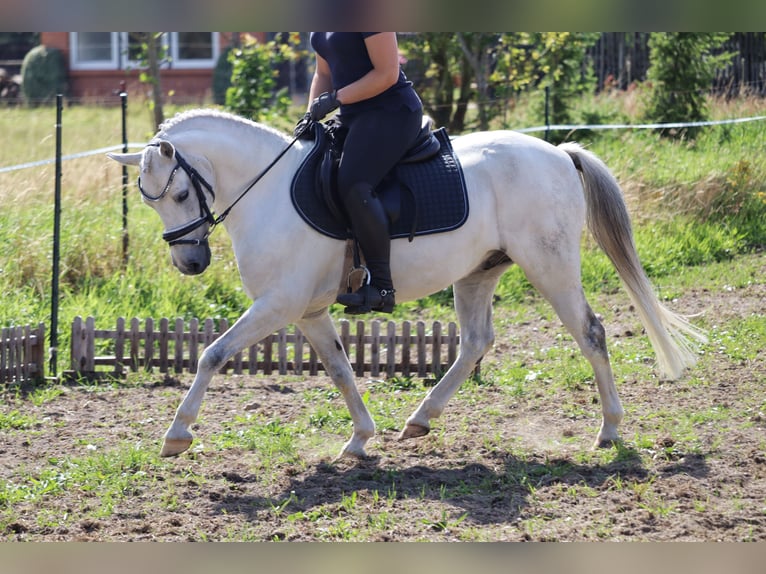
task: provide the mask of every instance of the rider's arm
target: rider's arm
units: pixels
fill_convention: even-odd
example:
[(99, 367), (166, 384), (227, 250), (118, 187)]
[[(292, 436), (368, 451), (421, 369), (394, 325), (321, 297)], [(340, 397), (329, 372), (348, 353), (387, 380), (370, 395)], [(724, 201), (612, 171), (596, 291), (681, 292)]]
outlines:
[(398, 46), (395, 32), (383, 32), (368, 37), (364, 40), (373, 68), (368, 73), (358, 80), (342, 88), (336, 92), (337, 99), (344, 104), (350, 104), (373, 97), (383, 92), (397, 82), (399, 75), (399, 57)]
[(310, 110), (312, 103), (321, 93), (333, 91), (330, 68), (326, 60), (316, 53), (316, 65), (310, 88), (308, 103), (308, 110)]

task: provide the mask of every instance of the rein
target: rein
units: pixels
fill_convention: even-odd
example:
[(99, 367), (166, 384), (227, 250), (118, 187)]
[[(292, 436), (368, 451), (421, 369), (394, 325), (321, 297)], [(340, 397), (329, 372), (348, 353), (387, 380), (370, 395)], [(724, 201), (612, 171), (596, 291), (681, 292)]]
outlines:
[[(139, 176), (138, 187), (143, 197), (149, 201), (159, 201), (168, 191), (179, 168), (183, 170), (191, 180), (199, 202), (200, 214), (197, 218), (174, 228), (164, 231), (162, 237), (170, 246), (182, 244), (197, 245), (207, 245), (208, 238), (218, 224), (222, 223), (239, 201), (268, 173), (303, 134), (298, 134), (244, 190), (220, 215), (216, 216), (209, 207), (201, 186), (205, 187), (215, 201), (215, 193), (211, 185), (176, 150), (174, 154), (177, 162), (162, 192), (157, 196), (149, 196), (142, 187)], [(206, 223), (210, 226), (204, 237), (200, 239), (184, 239), (182, 238)], [(147, 144), (158, 148), (159, 142)]]

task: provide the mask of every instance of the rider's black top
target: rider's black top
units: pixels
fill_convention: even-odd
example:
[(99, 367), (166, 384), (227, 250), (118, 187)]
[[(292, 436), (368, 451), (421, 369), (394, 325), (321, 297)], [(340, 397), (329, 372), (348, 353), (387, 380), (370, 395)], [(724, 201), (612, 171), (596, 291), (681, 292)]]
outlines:
[[(373, 68), (365, 44), (365, 39), (378, 32), (312, 32), (310, 38), (313, 49), (328, 62), (331, 72), (333, 88), (337, 90), (361, 78)], [(411, 111), (421, 110), (421, 102), (411, 83), (400, 68), (398, 81), (384, 92), (367, 100), (351, 104), (342, 105), (340, 111), (341, 115), (349, 115), (372, 109), (384, 109), (393, 111), (405, 108)]]

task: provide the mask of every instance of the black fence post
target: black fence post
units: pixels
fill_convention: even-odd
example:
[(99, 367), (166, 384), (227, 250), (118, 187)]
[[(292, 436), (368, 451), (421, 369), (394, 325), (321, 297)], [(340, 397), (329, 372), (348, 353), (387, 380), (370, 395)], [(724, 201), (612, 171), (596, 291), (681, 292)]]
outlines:
[[(123, 264), (123, 269), (127, 268), (129, 256), (128, 208), (128, 173), (127, 166), (123, 165), (122, 168), (122, 219), (123, 233), (122, 240), (123, 256), (122, 260)], [(127, 154), (128, 150), (127, 121), (127, 93), (123, 90), (120, 94), (122, 115), (122, 131), (123, 145), (122, 152)]]
[(58, 335), (59, 274), (60, 258), (60, 229), (61, 207), (62, 147), (62, 120), (63, 98), (62, 94), (56, 94), (56, 107), (57, 111), (55, 128), (56, 132), (55, 178), (54, 205), (54, 221), (52, 267), (51, 312), (50, 357), (49, 372), (52, 377), (57, 377)]

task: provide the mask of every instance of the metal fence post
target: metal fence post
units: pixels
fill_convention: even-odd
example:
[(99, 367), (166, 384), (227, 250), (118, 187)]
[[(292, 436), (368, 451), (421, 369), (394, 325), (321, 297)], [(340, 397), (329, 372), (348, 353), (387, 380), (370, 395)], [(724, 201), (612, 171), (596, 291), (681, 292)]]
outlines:
[(63, 98), (62, 94), (57, 94), (56, 99), (57, 114), (55, 127), (56, 131), (56, 142), (54, 208), (53, 259), (52, 265), (51, 312), (50, 357), (49, 372), (52, 377), (57, 377), (58, 334), (59, 274), (60, 252), (60, 229), (61, 207), (61, 179), (62, 175), (61, 160), (62, 120)]
[[(127, 166), (123, 165), (122, 168), (122, 216), (123, 234), (122, 238), (123, 258), (123, 268), (127, 267), (129, 256), (128, 209), (127, 195), (128, 193), (128, 173)], [(123, 154), (128, 152), (127, 117), (127, 93), (123, 90), (120, 94), (121, 101), (122, 127), (123, 146), (122, 150)]]

